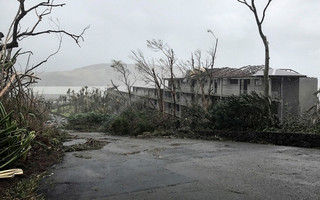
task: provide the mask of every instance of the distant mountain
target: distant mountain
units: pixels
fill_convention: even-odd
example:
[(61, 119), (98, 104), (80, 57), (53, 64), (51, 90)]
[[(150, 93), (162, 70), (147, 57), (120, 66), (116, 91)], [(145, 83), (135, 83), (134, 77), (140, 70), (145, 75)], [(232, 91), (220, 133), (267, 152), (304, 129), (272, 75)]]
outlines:
[[(38, 73), (37, 76), (42, 80), (38, 80), (38, 83), (34, 86), (111, 86), (111, 80), (117, 85), (124, 85), (120, 80), (119, 82), (119, 77), (121, 77), (120, 73), (116, 72), (112, 67), (111, 69), (111, 64), (101, 63), (103, 64), (97, 64), (83, 67), (65, 71), (47, 72)], [(136, 69), (134, 64), (127, 64), (128, 69), (134, 74), (137, 80), (136, 80), (134, 85), (143, 87), (147, 86), (145, 82), (141, 77)], [(177, 69), (175, 69), (175, 75), (180, 76), (181, 72)], [(135, 82), (133, 76), (132, 77), (131, 83)], [(149, 87), (152, 85), (150, 82)]]
[[(40, 73), (37, 75), (40, 79), (36, 85), (37, 86), (106, 86), (111, 85), (111, 79), (117, 84), (121, 84), (118, 78), (120, 75), (114, 69), (109, 66), (112, 64), (96, 64), (94, 65), (87, 66), (67, 71), (46, 72)], [(129, 64), (128, 67), (131, 72), (136, 73), (135, 68), (133, 64)]]

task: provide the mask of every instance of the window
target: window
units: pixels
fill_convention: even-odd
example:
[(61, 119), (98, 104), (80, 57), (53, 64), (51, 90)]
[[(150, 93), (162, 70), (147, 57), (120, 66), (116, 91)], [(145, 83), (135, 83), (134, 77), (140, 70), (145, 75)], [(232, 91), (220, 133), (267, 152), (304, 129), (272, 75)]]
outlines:
[(214, 82), (214, 93), (217, 93), (218, 89), (217, 91), (218, 87), (218, 83), (216, 79)]
[(194, 87), (196, 83), (196, 81), (194, 80), (191, 81), (191, 86)]
[(230, 80), (230, 84), (236, 84), (237, 86), (238, 82), (238, 79), (228, 79)]
[(191, 94), (191, 100), (194, 101), (195, 99), (195, 95), (193, 94)]
[(180, 93), (178, 93), (176, 95), (178, 103), (180, 100)]
[(179, 89), (180, 87), (180, 81), (178, 79), (176, 87)]

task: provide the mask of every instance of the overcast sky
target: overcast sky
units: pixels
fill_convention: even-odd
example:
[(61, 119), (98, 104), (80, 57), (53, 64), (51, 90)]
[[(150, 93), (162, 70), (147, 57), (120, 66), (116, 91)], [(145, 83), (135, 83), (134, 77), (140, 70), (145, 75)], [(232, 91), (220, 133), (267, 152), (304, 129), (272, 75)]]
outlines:
[[(58, 18), (62, 27), (71, 32), (79, 33), (89, 24), (90, 28), (84, 35), (85, 40), (79, 48), (70, 38), (64, 37), (62, 48), (59, 53), (43, 66), (40, 70), (53, 71), (58, 71), (71, 69), (99, 63), (110, 63), (111, 59), (121, 60), (128, 63), (134, 63), (130, 58), (130, 51), (140, 49), (151, 59), (155, 54), (146, 48), (146, 40), (155, 39), (161, 39), (175, 50), (177, 57), (184, 60), (189, 58), (192, 51), (199, 49), (205, 52), (211, 47), (214, 41), (212, 36), (206, 30), (211, 29), (219, 39), (216, 67), (241, 67), (247, 65), (264, 64), (264, 49), (252, 13), (243, 5), (234, 0), (64, 0), (66, 1), (56, 0), (56, 3), (65, 1), (66, 7), (53, 9), (52, 19)], [(270, 44), (271, 68), (290, 68), (309, 76), (320, 78), (320, 0), (274, 0), (269, 7), (263, 28)], [(25, 50), (30, 49), (34, 51), (33, 63), (44, 58), (58, 47), (58, 40), (53, 34), (50, 37), (42, 37), (26, 39), (21, 45)], [(6, 33), (11, 22), (14, 17), (18, 7), (17, 1), (0, 0), (1, 5), (7, 5), (0, 13), (0, 31)], [(25, 25), (33, 22), (35, 18), (27, 18), (21, 22)], [(43, 21), (43, 25), (48, 25), (48, 21)], [(32, 3), (39, 1), (28, 0)], [(264, 0), (259, 0), (259, 2), (267, 2)]]

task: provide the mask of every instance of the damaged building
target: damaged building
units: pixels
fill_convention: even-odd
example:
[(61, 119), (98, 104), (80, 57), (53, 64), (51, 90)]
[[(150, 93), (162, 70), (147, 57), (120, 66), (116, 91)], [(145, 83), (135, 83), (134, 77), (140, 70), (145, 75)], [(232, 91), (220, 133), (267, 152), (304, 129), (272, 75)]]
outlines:
[[(241, 68), (217, 68), (202, 70), (190, 70), (184, 77), (176, 78), (164, 78), (165, 85), (163, 88), (163, 107), (165, 112), (169, 114), (175, 113), (176, 116), (181, 116), (184, 108), (196, 104), (203, 106), (202, 101), (204, 97), (212, 103), (225, 99), (232, 95), (250, 94), (252, 92), (264, 94), (264, 77), (263, 79), (264, 66), (246, 66)], [(317, 97), (315, 93), (317, 90), (317, 78), (311, 78), (290, 69), (273, 69), (269, 68), (269, 95), (273, 101), (278, 102), (278, 114), (281, 119), (285, 114), (300, 115), (309, 109), (317, 103)], [(144, 101), (147, 106), (157, 108), (159, 104), (156, 89), (151, 87), (132, 87), (132, 99)], [(175, 103), (173, 97), (173, 87), (174, 85)]]

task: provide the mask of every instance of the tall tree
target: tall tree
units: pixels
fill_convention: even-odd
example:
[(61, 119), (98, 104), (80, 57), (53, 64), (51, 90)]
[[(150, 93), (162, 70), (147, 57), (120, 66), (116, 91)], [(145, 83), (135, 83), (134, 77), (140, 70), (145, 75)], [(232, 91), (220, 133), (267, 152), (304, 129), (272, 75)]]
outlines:
[[(121, 61), (112, 60), (112, 62), (111, 66), (116, 72), (120, 73), (120, 75), (119, 79), (125, 86), (128, 92), (128, 101), (130, 105), (131, 103), (131, 97), (132, 99), (131, 89), (135, 82), (136, 82), (136, 78), (135, 75), (130, 72), (126, 64)], [(112, 85), (117, 88), (117, 87), (111, 79), (111, 81)]]
[(139, 50), (137, 51), (132, 51), (132, 55), (131, 57), (136, 63), (136, 67), (139, 72), (142, 76), (145, 82), (148, 84), (150, 83), (154, 85), (157, 99), (159, 112), (163, 114), (164, 113), (163, 84), (163, 79), (162, 74), (163, 76), (163, 71), (160, 71), (160, 72), (156, 70), (157, 67), (154, 60), (148, 61), (146, 59), (143, 53)]
[(197, 97), (200, 92), (203, 109), (207, 112), (209, 107), (211, 104), (211, 96), (213, 92), (214, 88), (214, 80), (213, 75), (216, 57), (218, 45), (218, 38), (214, 35), (213, 31), (209, 29), (208, 32), (212, 34), (214, 38), (213, 46), (208, 52), (208, 58), (203, 59), (201, 50), (197, 50), (191, 54), (191, 58), (187, 62), (183, 62), (180, 66), (181, 69), (184, 70), (189, 80), (188, 81), (192, 92), (194, 96), (192, 104), (197, 104)]
[(255, 1), (256, 0), (251, 0), (251, 3), (249, 3), (245, 0), (236, 0), (239, 2), (245, 5), (251, 10), (254, 15), (255, 21), (257, 25), (259, 33), (260, 36), (263, 42), (265, 50), (265, 60), (264, 79), (264, 94), (265, 96), (269, 96), (269, 62), (270, 58), (269, 53), (269, 43), (266, 36), (263, 31), (262, 26), (263, 23), (265, 18), (266, 12), (272, 0), (268, 0), (266, 5), (264, 6), (261, 17), (259, 17), (259, 12), (256, 6)]
[(162, 40), (158, 40), (152, 39), (154, 40), (147, 40), (147, 46), (151, 49), (156, 52), (161, 52), (164, 57), (158, 60), (159, 67), (163, 68), (164, 73), (170, 77), (170, 84), (166, 85), (164, 83), (164, 87), (169, 90), (169, 91), (171, 95), (171, 99), (173, 103), (172, 110), (173, 116), (176, 117), (177, 100), (176, 96), (177, 86), (175, 80), (174, 81), (175, 75), (174, 70), (176, 59), (175, 54), (173, 49), (171, 48), (166, 44), (164, 44)]

